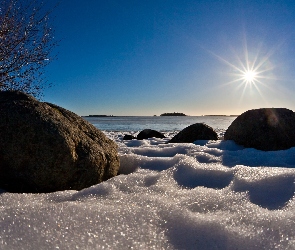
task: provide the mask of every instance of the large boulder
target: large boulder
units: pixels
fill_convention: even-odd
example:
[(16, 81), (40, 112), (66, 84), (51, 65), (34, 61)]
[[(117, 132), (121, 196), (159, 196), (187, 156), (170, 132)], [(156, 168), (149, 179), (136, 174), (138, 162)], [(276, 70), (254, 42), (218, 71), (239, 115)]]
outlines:
[(189, 126), (184, 129), (174, 136), (169, 142), (170, 143), (192, 143), (197, 140), (217, 140), (218, 136), (216, 132), (209, 126), (203, 123), (197, 123)]
[(156, 138), (165, 138), (165, 136), (161, 133), (155, 130), (147, 129), (142, 130), (137, 136), (137, 139), (140, 140), (151, 138), (155, 137)]
[(71, 189), (80, 190), (108, 179), (116, 175), (119, 169), (119, 159), (117, 153), (117, 145), (92, 125), (75, 114), (61, 107), (48, 103), (39, 102), (34, 98), (21, 92), (13, 91), (0, 92), (0, 188), (4, 189), (11, 192), (48, 192)]
[(293, 111), (283, 108), (262, 108), (260, 109), (248, 110), (236, 118), (229, 127), (225, 133), (224, 138), (226, 140), (232, 140), (241, 145), (248, 147), (266, 151), (281, 150), (287, 149), (295, 146), (295, 115)]

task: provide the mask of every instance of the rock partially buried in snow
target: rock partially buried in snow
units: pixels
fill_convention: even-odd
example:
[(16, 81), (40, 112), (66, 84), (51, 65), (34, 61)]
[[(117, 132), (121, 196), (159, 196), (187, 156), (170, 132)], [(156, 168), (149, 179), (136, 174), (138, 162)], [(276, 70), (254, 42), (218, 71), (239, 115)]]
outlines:
[(11, 192), (48, 192), (71, 189), (80, 190), (108, 179), (116, 175), (119, 169), (119, 159), (117, 153), (117, 145), (92, 125), (75, 114), (58, 106), (48, 103), (43, 103), (30, 96), (20, 92), (14, 91), (0, 92), (0, 188), (4, 189)]
[(253, 148), (266, 151), (280, 150), (284, 150), (295, 146), (295, 115), (293, 111), (283, 108), (262, 108), (260, 109), (248, 110), (236, 118), (229, 127), (225, 133), (224, 138), (226, 140), (232, 140), (245, 147)]
[(123, 140), (132, 140), (137, 138), (129, 134), (125, 134), (123, 138)]
[(149, 129), (144, 129), (144, 130), (140, 132), (137, 136), (138, 141), (139, 140), (151, 138), (155, 137), (156, 138), (165, 138), (165, 136), (161, 133), (157, 131)]
[(189, 126), (182, 130), (169, 141), (171, 143), (192, 143), (197, 140), (217, 140), (218, 138), (217, 133), (209, 126), (205, 124), (201, 123), (197, 123)]

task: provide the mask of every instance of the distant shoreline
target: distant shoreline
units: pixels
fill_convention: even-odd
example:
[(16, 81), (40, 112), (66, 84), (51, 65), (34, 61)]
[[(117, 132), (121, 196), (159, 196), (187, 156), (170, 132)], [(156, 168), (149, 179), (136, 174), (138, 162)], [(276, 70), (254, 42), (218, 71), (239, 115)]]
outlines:
[(236, 117), (240, 115), (202, 115), (205, 116), (218, 116), (231, 117)]
[(212, 117), (236, 117), (240, 115), (192, 115), (194, 116), (186, 115), (158, 115), (160, 116), (152, 115), (118, 115), (119, 116), (111, 115), (82, 115), (81, 117), (98, 118), (104, 118), (121, 117), (176, 117), (174, 116), (181, 117), (207, 117), (205, 116)]
[(86, 116), (81, 116), (84, 117), (116, 117), (118, 116), (108, 115), (90, 115)]

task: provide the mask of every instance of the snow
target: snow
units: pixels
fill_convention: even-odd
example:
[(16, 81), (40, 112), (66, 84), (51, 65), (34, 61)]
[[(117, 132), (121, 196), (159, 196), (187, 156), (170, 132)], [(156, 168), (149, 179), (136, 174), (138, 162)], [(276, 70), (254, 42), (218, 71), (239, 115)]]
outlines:
[(116, 141), (119, 146), (119, 153), (121, 164), (120, 175), (102, 183), (80, 191), (71, 190), (45, 194), (14, 194), (3, 191), (0, 195), (0, 208), (1, 212), (0, 223), (0, 249), (7, 249), (295, 249), (295, 200), (294, 196), (295, 186), (295, 148), (273, 152), (265, 152), (253, 149), (246, 149), (230, 141), (197, 141), (193, 144), (166, 144), (174, 133), (167, 133), (168, 139), (157, 139), (122, 141), (124, 132), (105, 132), (108, 136)]

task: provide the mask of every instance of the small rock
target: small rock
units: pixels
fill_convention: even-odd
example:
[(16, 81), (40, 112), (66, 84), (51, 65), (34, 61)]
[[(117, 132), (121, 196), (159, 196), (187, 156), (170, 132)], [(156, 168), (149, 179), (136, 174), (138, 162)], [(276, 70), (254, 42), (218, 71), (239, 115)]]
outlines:
[(217, 140), (218, 138), (217, 134), (212, 128), (207, 125), (203, 123), (197, 123), (189, 126), (184, 129), (174, 136), (169, 142), (170, 143), (192, 143), (197, 140)]
[(156, 138), (165, 138), (165, 136), (161, 133), (157, 131), (149, 129), (144, 129), (144, 130), (140, 132), (137, 136), (138, 141), (139, 140), (151, 138), (155, 137)]
[(137, 138), (133, 136), (128, 134), (125, 134), (123, 138), (123, 140), (130, 140), (135, 139)]

